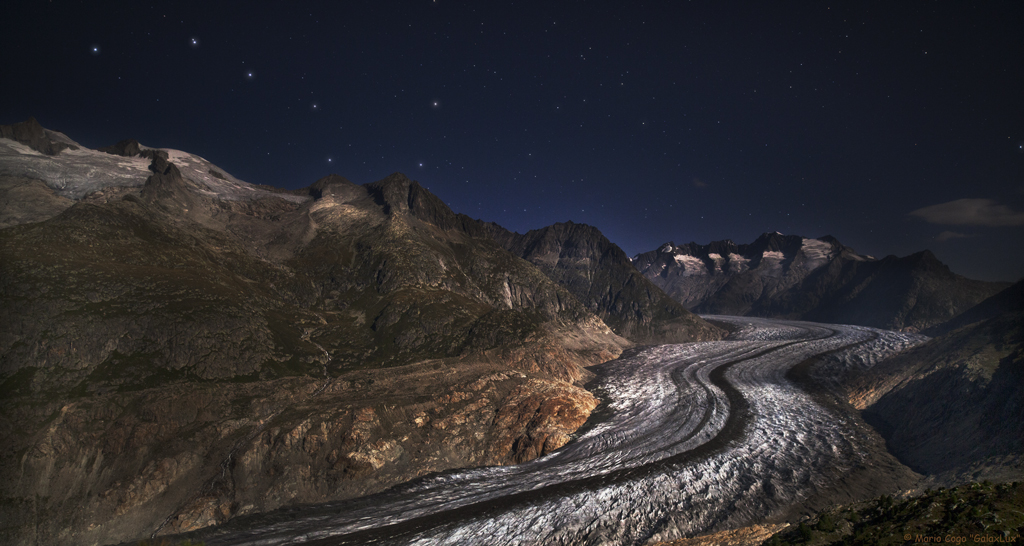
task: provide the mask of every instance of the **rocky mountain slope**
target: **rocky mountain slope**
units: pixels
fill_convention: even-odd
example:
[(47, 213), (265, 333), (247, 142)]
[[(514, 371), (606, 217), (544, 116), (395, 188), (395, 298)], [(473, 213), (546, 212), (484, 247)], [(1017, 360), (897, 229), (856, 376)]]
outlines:
[(695, 243), (679, 246), (669, 242), (658, 249), (635, 256), (632, 263), (652, 282), (693, 311), (704, 314), (748, 315), (864, 325), (889, 329), (918, 331), (943, 323), (1004, 288), (1007, 284), (971, 280), (953, 273), (928, 250), (902, 258), (891, 256), (880, 259), (861, 255), (830, 236), (814, 239), (777, 233), (765, 233), (751, 244), (739, 245), (727, 240), (699, 246)]
[[(614, 333), (567, 289), (498, 244), (479, 222), (454, 213), (420, 185), (399, 174), (361, 187), (333, 174), (298, 192), (248, 185), (199, 156), (125, 141), (98, 152), (30, 122), (4, 127), (0, 141), (0, 304), (0, 479), (6, 483), (0, 504), (0, 536), (9, 544), (95, 544), (184, 531), (283, 506), (364, 495), (429, 472), (458, 467), (522, 462), (563, 446), (598, 402), (578, 385), (590, 374), (584, 367), (616, 357), (630, 342)], [(677, 322), (666, 329), (695, 338), (715, 329), (693, 317), (691, 335)]]
[(1019, 311), (1024, 309), (1024, 282), (1018, 282), (992, 296), (945, 323), (940, 324), (928, 329), (924, 333), (930, 336), (937, 337), (963, 327), (996, 317), (1005, 313)]
[(1020, 299), (1022, 280), (962, 316), (983, 316), (994, 307), (1004, 309), (996, 315), (953, 330), (892, 359), (883, 362), (857, 377), (849, 384), (849, 399), (885, 437), (890, 450), (909, 466), (925, 474), (935, 475), (936, 482), (942, 485), (961, 483), (967, 479), (1021, 479), (1024, 475), (1024, 340), (1024, 307)]
[(497, 242), (512, 253), (530, 262), (552, 279), (565, 287), (591, 311), (599, 316), (616, 333), (636, 343), (673, 343), (721, 338), (721, 333), (708, 326), (640, 274), (623, 251), (592, 226), (569, 222), (557, 224), (523, 234), (514, 233), (494, 224), (487, 224), (487, 229)]

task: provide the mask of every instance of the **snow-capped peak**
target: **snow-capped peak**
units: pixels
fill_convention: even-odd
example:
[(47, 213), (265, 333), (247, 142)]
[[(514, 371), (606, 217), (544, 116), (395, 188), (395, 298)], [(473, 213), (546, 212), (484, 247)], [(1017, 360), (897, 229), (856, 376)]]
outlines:
[[(61, 133), (46, 131), (50, 139), (74, 145), (54, 155), (46, 155), (14, 140), (0, 137), (0, 175), (41, 180), (58, 194), (71, 199), (78, 200), (95, 191), (109, 187), (142, 187), (153, 173), (148, 169), (152, 159), (139, 156), (125, 156), (93, 150), (83, 147)], [(309, 199), (304, 196), (273, 193), (238, 179), (201, 157), (177, 150), (156, 148), (167, 153), (169, 161), (177, 166), (182, 175), (207, 190), (203, 193), (227, 200), (245, 200), (269, 196), (297, 202)], [(142, 151), (155, 149), (139, 145)]]

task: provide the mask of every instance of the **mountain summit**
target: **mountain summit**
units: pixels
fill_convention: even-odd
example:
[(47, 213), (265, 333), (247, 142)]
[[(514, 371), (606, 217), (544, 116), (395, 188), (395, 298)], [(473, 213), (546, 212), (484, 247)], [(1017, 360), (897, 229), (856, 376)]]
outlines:
[(487, 224), (488, 231), (504, 248), (530, 262), (554, 280), (564, 286), (590, 310), (599, 316), (617, 333), (637, 343), (676, 343), (717, 338), (721, 335), (705, 324), (644, 277), (634, 268), (626, 254), (593, 226), (566, 222), (521, 234), (510, 232), (494, 224)]

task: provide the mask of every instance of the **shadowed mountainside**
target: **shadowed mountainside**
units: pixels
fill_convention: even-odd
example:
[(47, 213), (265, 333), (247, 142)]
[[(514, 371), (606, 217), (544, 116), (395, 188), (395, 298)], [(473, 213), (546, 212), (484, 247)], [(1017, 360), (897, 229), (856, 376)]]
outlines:
[(674, 343), (721, 338), (722, 334), (699, 319), (640, 274), (623, 251), (591, 225), (568, 223), (559, 223), (523, 234), (513, 233), (492, 223), (485, 226), (497, 242), (512, 253), (530, 262), (552, 279), (565, 287), (592, 312), (598, 315), (616, 333), (636, 343)]
[(935, 337), (943, 335), (957, 329), (998, 316), (1004, 313), (1024, 310), (1024, 280), (1018, 282), (990, 297), (947, 322), (935, 326), (924, 331), (927, 335)]
[(934, 475), (933, 481), (941, 485), (951, 485), (972, 479), (1021, 479), (1024, 475), (1024, 371), (1024, 307), (1020, 299), (1021, 281), (961, 315), (983, 317), (1001, 309), (997, 315), (955, 329), (907, 352), (882, 362), (854, 379), (848, 386), (850, 400), (885, 437), (890, 450), (906, 464), (922, 473)]

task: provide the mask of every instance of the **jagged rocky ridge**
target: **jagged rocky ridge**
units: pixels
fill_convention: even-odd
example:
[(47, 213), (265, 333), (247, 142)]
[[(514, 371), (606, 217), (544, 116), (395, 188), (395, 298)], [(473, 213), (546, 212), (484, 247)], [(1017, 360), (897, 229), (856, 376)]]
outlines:
[[(567, 289), (498, 244), (480, 222), (455, 213), (418, 184), (398, 174), (361, 187), (333, 174), (298, 192), (248, 185), (202, 158), (174, 150), (154, 150), (128, 140), (96, 152), (30, 122), (3, 129), (18, 139), (0, 138), (0, 366), (0, 478), (6, 483), (0, 508), (0, 535), (10, 544), (96, 544), (193, 529), (281, 506), (354, 497), (430, 472), (456, 467), (521, 462), (560, 447), (585, 420), (598, 401), (578, 384), (588, 376), (585, 366), (615, 357), (630, 342), (615, 334)], [(691, 323), (702, 332), (716, 331), (695, 317)]]
[(654, 284), (695, 312), (703, 314), (749, 315), (862, 325), (896, 330), (919, 331), (943, 323), (1004, 288), (1007, 284), (971, 280), (953, 273), (928, 250), (905, 257), (888, 256), (880, 260), (859, 254), (830, 236), (813, 239), (774, 232), (764, 234), (751, 244), (738, 245), (728, 240), (699, 245), (695, 243), (679, 246), (667, 243), (658, 249), (635, 256), (632, 263)]
[(521, 234), (511, 232), (493, 223), (486, 225), (489, 232), (504, 248), (534, 264), (550, 278), (565, 287), (589, 309), (600, 317), (618, 334), (638, 343), (673, 343), (721, 338), (721, 334), (701, 321), (640, 274), (623, 251), (592, 226), (565, 222)]

